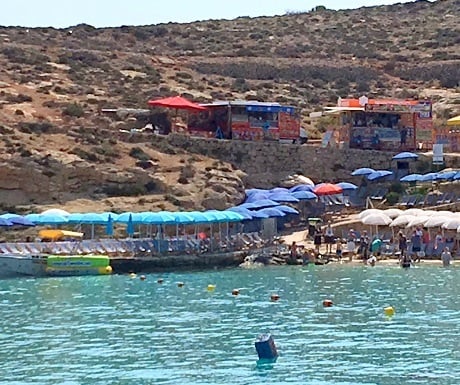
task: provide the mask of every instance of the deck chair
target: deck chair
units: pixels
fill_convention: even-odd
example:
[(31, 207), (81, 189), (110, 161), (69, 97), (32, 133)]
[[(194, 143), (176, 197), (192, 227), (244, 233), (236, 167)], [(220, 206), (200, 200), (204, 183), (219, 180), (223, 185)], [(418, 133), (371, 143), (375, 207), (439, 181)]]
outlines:
[(436, 204), (438, 204), (439, 205), (444, 203), (444, 200), (447, 194), (446, 193), (442, 193), (444, 194), (439, 195), (437, 199)]
[(113, 240), (111, 239), (101, 239), (99, 242), (101, 247), (104, 249), (105, 253), (109, 254), (113, 254), (117, 252), (117, 249), (115, 244)]
[(406, 205), (408, 207), (414, 207), (416, 205), (417, 201), (417, 196), (415, 195), (410, 195)]
[(405, 195), (404, 197), (403, 195), (401, 202), (398, 203), (398, 206), (407, 207), (409, 201), (411, 196), (407, 195)]

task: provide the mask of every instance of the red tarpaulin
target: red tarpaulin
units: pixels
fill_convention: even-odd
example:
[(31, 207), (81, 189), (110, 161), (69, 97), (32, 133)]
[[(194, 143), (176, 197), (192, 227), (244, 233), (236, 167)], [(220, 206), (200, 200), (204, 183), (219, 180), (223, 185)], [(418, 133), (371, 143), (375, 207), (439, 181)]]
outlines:
[(184, 98), (179, 96), (171, 97), (161, 99), (151, 100), (147, 103), (151, 106), (170, 108), (176, 109), (180, 109), (192, 111), (203, 111), (208, 109), (200, 105), (192, 102)]
[(329, 195), (339, 194), (343, 192), (343, 190), (341, 187), (334, 184), (327, 183), (323, 183), (314, 188), (313, 191), (316, 195), (320, 196)]

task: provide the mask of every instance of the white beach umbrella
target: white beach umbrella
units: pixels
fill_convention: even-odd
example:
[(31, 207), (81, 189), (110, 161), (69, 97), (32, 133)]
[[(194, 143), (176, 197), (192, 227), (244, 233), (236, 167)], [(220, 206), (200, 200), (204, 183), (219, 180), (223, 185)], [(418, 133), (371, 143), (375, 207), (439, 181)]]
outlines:
[(441, 216), (435, 215), (437, 216), (432, 216), (425, 222), (424, 226), (428, 228), (439, 227), (443, 225), (443, 224), (447, 222), (452, 218), (449, 216)]
[(417, 208), (411, 208), (409, 209), (404, 211), (402, 215), (409, 215), (420, 216), (425, 215), (424, 212), (424, 210)]
[(398, 209), (394, 208), (390, 208), (390, 209), (383, 210), (383, 213), (393, 219), (399, 216), (403, 213), (403, 210)]
[(380, 212), (381, 213), (372, 213), (368, 215), (361, 219), (361, 223), (368, 225), (382, 226), (389, 225), (392, 221), (392, 219), (386, 215)]
[(382, 210), (378, 209), (366, 209), (358, 214), (358, 218), (361, 220), (367, 216), (373, 214), (382, 214)]
[(414, 217), (411, 221), (408, 222), (406, 226), (407, 228), (424, 225), (427, 220), (431, 218), (428, 216), (422, 215), (424, 216), (418, 216)]
[(424, 210), (424, 215), (429, 217), (434, 215), (438, 212), (435, 210)]
[(436, 214), (434, 215), (443, 216), (451, 216), (455, 215), (455, 213), (450, 211), (444, 210), (440, 210), (442, 211), (436, 211)]
[(460, 225), (460, 217), (456, 216), (451, 218), (446, 222), (442, 225), (443, 230), (444, 229), (453, 230), (459, 229), (458, 228)]
[(458, 231), (460, 234), (460, 225), (457, 229), (457, 233)]
[(49, 209), (42, 212), (41, 215), (54, 215), (58, 216), (67, 217), (71, 214), (70, 213), (64, 210), (56, 208), (51, 208), (53, 209)]
[(400, 226), (404, 226), (408, 224), (411, 220), (415, 218), (415, 216), (413, 215), (408, 215), (404, 214), (396, 218), (391, 222), (390, 227)]

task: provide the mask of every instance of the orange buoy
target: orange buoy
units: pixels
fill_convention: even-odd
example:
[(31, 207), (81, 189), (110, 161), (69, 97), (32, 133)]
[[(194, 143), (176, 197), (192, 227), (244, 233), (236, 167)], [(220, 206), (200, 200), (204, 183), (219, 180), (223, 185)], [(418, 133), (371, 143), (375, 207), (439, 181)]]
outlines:
[(232, 295), (236, 296), (239, 295), (240, 292), (239, 289), (233, 289), (232, 291)]
[(165, 281), (161, 278), (159, 278), (157, 281), (158, 284), (161, 284)]
[(281, 298), (280, 297), (279, 295), (275, 293), (276, 294), (271, 294), (270, 299), (273, 301), (277, 301)]
[(323, 306), (326, 307), (331, 307), (333, 304), (332, 300), (328, 299), (324, 299), (326, 300), (323, 300)]
[(178, 282), (177, 285), (179, 287), (183, 287), (184, 285), (184, 283), (182, 282)]
[(141, 275), (140, 277), (140, 281), (141, 279), (142, 281), (146, 279), (146, 276), (145, 275)]

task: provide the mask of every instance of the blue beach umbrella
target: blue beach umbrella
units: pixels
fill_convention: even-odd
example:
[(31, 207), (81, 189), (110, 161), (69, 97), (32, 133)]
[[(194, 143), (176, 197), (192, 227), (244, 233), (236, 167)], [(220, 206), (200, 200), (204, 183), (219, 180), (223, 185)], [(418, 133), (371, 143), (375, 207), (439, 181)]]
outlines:
[[(249, 202), (246, 202), (241, 204), (237, 206), (234, 207), (239, 207), (247, 209), (257, 209), (259, 208), (257, 204)], [(276, 203), (275, 201), (274, 203)]]
[(372, 181), (385, 178), (386, 177), (393, 174), (391, 171), (385, 170), (377, 170), (372, 173), (368, 175), (367, 174), (367, 179), (371, 181)]
[(107, 218), (106, 231), (106, 235), (111, 236), (113, 236), (113, 220), (111, 215), (109, 214)]
[(437, 174), (436, 180), (440, 180), (445, 181), (453, 180), (457, 173), (457, 171), (448, 171), (446, 172), (441, 172)]
[(191, 215), (187, 212), (174, 212), (172, 214), (175, 219), (175, 223), (178, 224), (191, 224), (195, 223), (195, 221), (192, 215)]
[(285, 205), (281, 205), (274, 207), (274, 208), (283, 212), (287, 214), (293, 214), (298, 215), (299, 213), (299, 211), (289, 206)]
[(418, 159), (419, 156), (417, 154), (410, 152), (401, 152), (392, 157), (392, 160), (414, 160)]
[(176, 224), (175, 217), (172, 213), (164, 211), (159, 211), (161, 212), (147, 212), (141, 213), (141, 223), (144, 224), (161, 225), (172, 224)]
[(41, 225), (56, 225), (68, 223), (68, 221), (67, 217), (64, 217), (60, 215), (44, 214), (29, 214), (25, 216), (26, 219), (36, 224)]
[(280, 202), (297, 203), (300, 201), (296, 198), (290, 193), (283, 192), (279, 192), (277, 193), (273, 193), (268, 196), (268, 199), (272, 200), (276, 202)]
[(337, 183), (336, 185), (342, 188), (343, 191), (350, 191), (358, 189), (358, 185), (357, 187), (355, 184), (347, 182), (339, 182), (341, 183)]
[(10, 220), (2, 218), (0, 218), (0, 226), (5, 227), (9, 227), (14, 225)]
[(134, 233), (134, 225), (133, 220), (133, 216), (130, 212), (129, 217), (127, 223), (127, 229), (126, 229), (128, 236), (132, 237)]
[(436, 180), (438, 176), (438, 174), (436, 173), (426, 173), (428, 174), (423, 174), (420, 179), (421, 182), (432, 182)]
[(269, 208), (264, 208), (257, 211), (258, 214), (263, 214), (268, 216), (269, 217), (282, 217), (286, 215), (287, 214), (280, 210), (279, 210), (275, 207), (267, 207)]
[(269, 190), (270, 195), (271, 194), (278, 193), (288, 193), (290, 192), (289, 189), (281, 187), (276, 187)]
[(245, 202), (254, 202), (259, 201), (265, 199), (270, 199), (268, 198), (270, 194), (270, 193), (266, 192), (268, 193), (257, 193), (249, 195), (246, 199)]
[(117, 222), (126, 224), (130, 221), (134, 224), (138, 224), (142, 223), (142, 213), (126, 212), (119, 215), (118, 216), (114, 222)]
[(290, 188), (289, 191), (292, 193), (301, 191), (305, 191), (312, 192), (314, 188), (314, 185), (306, 184), (300, 184)]
[(279, 203), (269, 199), (264, 199), (252, 202), (251, 202), (253, 205), (252, 209), (260, 209), (270, 207), (278, 206), (279, 204)]
[(353, 176), (365, 176), (373, 173), (375, 170), (371, 168), (357, 168), (359, 169), (355, 169), (351, 174)]
[(460, 172), (459, 170), (455, 176), (454, 176), (453, 180), (460, 180)]
[(421, 180), (422, 176), (421, 174), (410, 174), (405, 176), (401, 178), (400, 177), (400, 182), (416, 182)]
[(310, 191), (296, 191), (292, 193), (291, 193), (294, 197), (300, 200), (314, 200), (318, 198), (317, 195)]
[(226, 210), (229, 212), (235, 212), (241, 215), (241, 217), (242, 215), (244, 220), (252, 220), (255, 212), (253, 212), (246, 208), (240, 206), (236, 206), (228, 209)]
[(5, 214), (0, 215), (0, 218), (5, 219), (9, 221), (14, 225), (29, 226), (36, 226), (33, 222), (18, 214), (7, 213)]
[(267, 195), (269, 194), (269, 190), (263, 189), (259, 189), (255, 188), (253, 189), (249, 189), (245, 190), (245, 193), (247, 197), (257, 194), (263, 195)]

